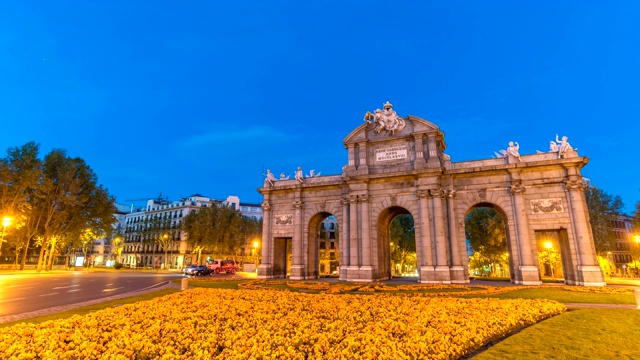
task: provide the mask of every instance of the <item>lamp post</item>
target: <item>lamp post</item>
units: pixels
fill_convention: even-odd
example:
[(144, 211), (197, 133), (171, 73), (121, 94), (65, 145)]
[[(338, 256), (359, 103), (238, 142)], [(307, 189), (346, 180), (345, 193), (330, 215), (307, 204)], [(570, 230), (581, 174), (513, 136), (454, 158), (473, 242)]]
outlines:
[(255, 265), (255, 269), (257, 269), (258, 265), (258, 251), (257, 253), (260, 244), (258, 241), (254, 241), (253, 244), (254, 257)]
[[(634, 238), (635, 243), (636, 241), (636, 246), (639, 246), (640, 248), (640, 235), (635, 235)], [(636, 276), (638, 273), (638, 266), (636, 258), (635, 260), (634, 258), (634, 262), (636, 270)]]
[(0, 239), (0, 256), (1, 254), (2, 245), (4, 241), (4, 237), (6, 232), (6, 228), (10, 225), (13, 219), (11, 217), (7, 216), (6, 215), (3, 219), (2, 226), (3, 224), (3, 230)]
[(548, 241), (544, 243), (547, 253), (549, 265), (551, 270), (551, 275), (553, 279), (554, 277), (554, 272), (553, 265), (551, 261), (551, 252), (553, 248), (553, 243), (550, 241)]

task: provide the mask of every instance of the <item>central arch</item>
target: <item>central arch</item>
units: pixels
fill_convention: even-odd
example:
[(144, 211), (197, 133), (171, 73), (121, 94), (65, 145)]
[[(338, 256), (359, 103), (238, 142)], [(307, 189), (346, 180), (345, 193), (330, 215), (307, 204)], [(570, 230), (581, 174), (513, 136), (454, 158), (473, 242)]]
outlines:
[[(409, 215), (414, 216), (406, 209), (399, 206), (392, 206), (385, 209), (379, 214), (377, 222), (377, 243), (379, 278), (382, 279), (390, 279), (392, 276), (391, 261), (391, 225), (394, 219), (401, 215)], [(420, 263), (420, 259), (418, 259), (418, 263)]]

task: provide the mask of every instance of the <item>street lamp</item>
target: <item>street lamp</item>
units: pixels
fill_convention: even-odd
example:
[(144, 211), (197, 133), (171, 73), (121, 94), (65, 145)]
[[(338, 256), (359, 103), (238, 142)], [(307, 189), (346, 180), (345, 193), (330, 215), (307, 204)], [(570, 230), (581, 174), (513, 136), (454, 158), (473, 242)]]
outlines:
[(11, 217), (7, 216), (6, 215), (3, 219), (2, 226), (3, 224), (3, 230), (0, 239), (0, 254), (1, 256), (1, 251), (2, 245), (4, 241), (4, 237), (6, 232), (6, 228), (10, 225), (13, 219)]
[(253, 247), (254, 255), (255, 267), (257, 270), (258, 264), (258, 258), (257, 251), (260, 244), (257, 240), (253, 242)]
[(548, 241), (544, 243), (544, 245), (547, 250), (547, 252), (548, 260), (551, 271), (552, 278), (554, 278), (554, 272), (553, 265), (551, 261), (551, 252), (553, 248), (553, 243), (550, 241)]

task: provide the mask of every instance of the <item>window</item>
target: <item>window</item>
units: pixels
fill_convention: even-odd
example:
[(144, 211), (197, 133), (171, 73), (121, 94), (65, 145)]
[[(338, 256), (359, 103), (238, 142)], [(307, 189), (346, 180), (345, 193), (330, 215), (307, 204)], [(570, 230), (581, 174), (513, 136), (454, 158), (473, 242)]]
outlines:
[(335, 242), (330, 242), (330, 249), (335, 249)]
[(329, 234), (329, 239), (335, 239), (335, 232), (333, 231), (332, 230)]
[(331, 252), (329, 255), (330, 255), (330, 260), (335, 260), (335, 252)]
[(324, 241), (321, 241), (320, 244), (320, 249), (326, 249), (326, 245)]

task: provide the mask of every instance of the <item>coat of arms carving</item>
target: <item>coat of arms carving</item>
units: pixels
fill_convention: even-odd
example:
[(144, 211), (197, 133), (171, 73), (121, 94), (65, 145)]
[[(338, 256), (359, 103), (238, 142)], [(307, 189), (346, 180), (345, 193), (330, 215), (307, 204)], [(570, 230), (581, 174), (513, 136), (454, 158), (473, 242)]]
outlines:
[(368, 111), (365, 115), (364, 120), (369, 124), (373, 124), (374, 126), (373, 130), (376, 135), (383, 131), (386, 131), (387, 135), (394, 135), (398, 131), (402, 130), (406, 125), (405, 120), (397, 115), (397, 113), (392, 109), (393, 105), (387, 101), (383, 106), (384, 110), (377, 109), (372, 113)]
[(287, 214), (283, 215), (275, 216), (276, 224), (277, 225), (288, 225), (292, 224), (293, 215)]

